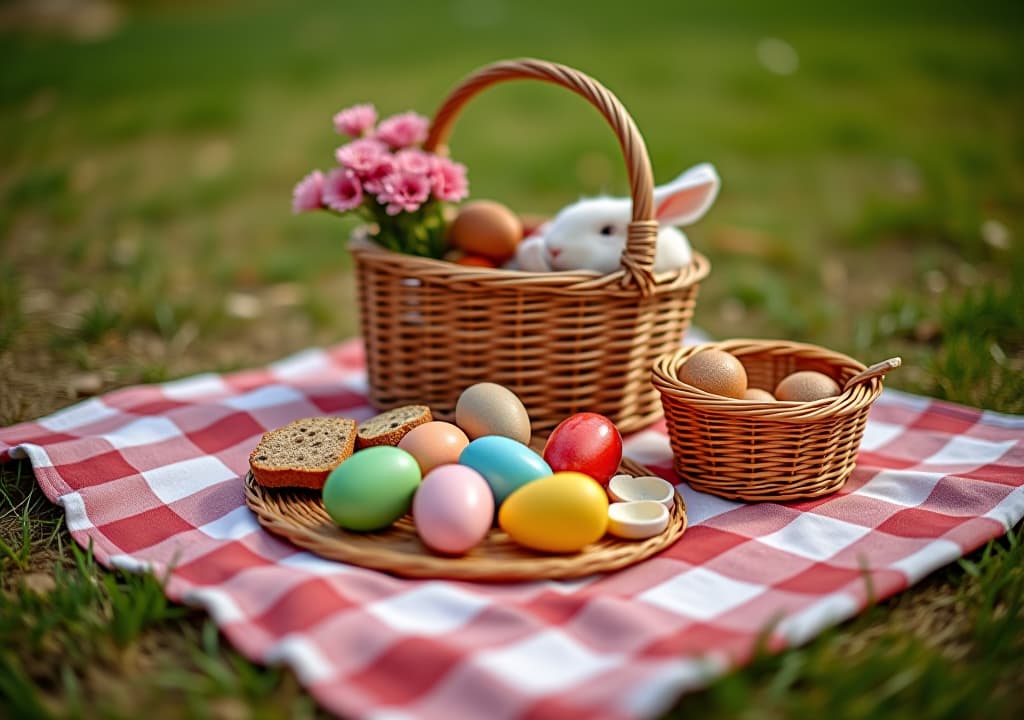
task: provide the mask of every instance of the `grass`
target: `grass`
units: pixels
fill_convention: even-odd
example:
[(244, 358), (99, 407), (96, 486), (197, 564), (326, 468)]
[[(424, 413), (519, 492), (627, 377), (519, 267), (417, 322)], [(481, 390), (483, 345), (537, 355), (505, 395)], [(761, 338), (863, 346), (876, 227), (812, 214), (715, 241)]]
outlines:
[[(159, 579), (150, 574), (109, 573), (96, 566), (91, 550), (69, 544), (47, 572), (40, 570), (21, 576), (11, 587), (4, 587), (0, 612), (0, 699), (0, 716), (16, 718), (72, 717), (132, 717), (144, 706), (158, 717), (218, 717), (232, 715), (290, 718), (314, 717), (317, 709), (289, 674), (280, 668), (258, 668), (221, 644), (216, 625), (200, 613), (168, 602)], [(23, 569), (34, 544), (26, 533), (15, 553), (5, 552), (3, 562)], [(25, 507), (38, 503), (41, 493), (33, 488), (21, 502)], [(4, 510), (17, 508), (8, 493), (3, 498)], [(63, 530), (59, 517), (52, 524), (55, 530)]]
[[(748, 668), (717, 681), (691, 705), (684, 704), (672, 715), (680, 717), (702, 712), (741, 718), (786, 717), (901, 718), (910, 717), (948, 718), (967, 717), (1013, 718), (1019, 714), (1022, 705), (1017, 692), (1024, 650), (1024, 535), (1017, 529), (929, 580), (927, 602), (898, 599), (874, 607), (841, 628), (829, 630), (807, 646), (776, 655), (761, 653)], [(891, 621), (909, 615), (924, 615), (923, 628), (910, 632)]]
[[(357, 332), (345, 224), (329, 217), (289, 215), (290, 186), (311, 168), (328, 164), (336, 141), (328, 117), (342, 105), (373, 100), (385, 114), (412, 108), (428, 114), (463, 73), (495, 58), (535, 55), (567, 63), (597, 76), (619, 95), (644, 133), (659, 182), (699, 161), (713, 160), (725, 182), (718, 204), (687, 234), (714, 264), (696, 311), (696, 322), (716, 337), (775, 337), (816, 342), (870, 362), (900, 354), (905, 364), (886, 385), (1003, 412), (1024, 413), (1024, 97), (1018, 91), (1024, 16), (1018, 3), (865, 3), (813, 10), (798, 2), (646, 3), (644, 12), (620, 3), (392, 3), (386, 20), (375, 6), (314, 0), (298, 5), (265, 1), (178, 5), (159, 1), (115, 6), (114, 23), (97, 31), (77, 9), (53, 18), (23, 1), (0, 5), (0, 89), (0, 424), (41, 416), (99, 389), (261, 364), (303, 347), (328, 344)], [(70, 541), (58, 510), (45, 501), (24, 462), (0, 468), (0, 716), (121, 717), (168, 695), (167, 716), (307, 716), (318, 712), (287, 671), (255, 667), (220, 645), (214, 626), (198, 613), (164, 603), (157, 579), (104, 571)], [(990, 716), (1019, 715), (1013, 680), (1023, 676), (1019, 531), (800, 649), (764, 658), (680, 703), (671, 713), (722, 716)], [(451, 137), (453, 154), (468, 164), (474, 196), (499, 198), (517, 209), (549, 213), (582, 194), (626, 191), (617, 143), (593, 111), (563, 90), (521, 82), (491, 89), (468, 104)], [(765, 38), (780, 38), (798, 54), (796, 73), (776, 75), (757, 56)]]

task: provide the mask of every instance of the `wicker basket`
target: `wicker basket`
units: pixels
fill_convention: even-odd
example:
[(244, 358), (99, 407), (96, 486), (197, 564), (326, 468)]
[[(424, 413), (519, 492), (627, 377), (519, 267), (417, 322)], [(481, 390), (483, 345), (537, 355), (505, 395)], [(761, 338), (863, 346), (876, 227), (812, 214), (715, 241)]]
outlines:
[(439, 418), (451, 420), (458, 395), (469, 385), (486, 380), (507, 386), (522, 398), (538, 434), (548, 431), (568, 415), (584, 410), (604, 414), (625, 433), (645, 426), (662, 416), (661, 404), (649, 378), (654, 359), (678, 346), (693, 314), (699, 281), (707, 275), (711, 265), (698, 253), (691, 264), (677, 272), (652, 274), (657, 226), (654, 216), (652, 171), (643, 139), (620, 102), (599, 83), (576, 70), (538, 60), (497, 62), (470, 75), (450, 93), (434, 117), (425, 149), (442, 150), (459, 110), (475, 94), (496, 83), (517, 79), (534, 79), (559, 85), (581, 95), (603, 114), (618, 137), (628, 171), (633, 208), (621, 270), (608, 275), (585, 272), (532, 273), (472, 267), (391, 252), (366, 242), (353, 242), (362, 332), (366, 349), (370, 401), (381, 409), (411, 403), (428, 404)]
[[(816, 497), (839, 490), (852, 472), (870, 406), (882, 391), (882, 375), (900, 364), (898, 357), (867, 368), (852, 358), (812, 345), (789, 342), (750, 340), (734, 340), (693, 346), (660, 357), (653, 367), (653, 384), (661, 394), (676, 473), (692, 487), (727, 498), (749, 501), (785, 501)], [(748, 386), (772, 390), (783, 377), (797, 370), (816, 370), (834, 378), (844, 390), (839, 396), (813, 402), (758, 402), (732, 399), (708, 393), (681, 382), (676, 373), (687, 358), (708, 347), (727, 351), (740, 359), (748, 374)]]

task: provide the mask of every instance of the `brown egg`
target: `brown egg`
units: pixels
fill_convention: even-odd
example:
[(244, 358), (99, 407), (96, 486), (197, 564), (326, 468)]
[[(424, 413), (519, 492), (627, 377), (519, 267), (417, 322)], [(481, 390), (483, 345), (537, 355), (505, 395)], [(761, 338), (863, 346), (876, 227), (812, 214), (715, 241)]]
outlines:
[(773, 402), (777, 399), (769, 392), (759, 388), (749, 388), (744, 392), (743, 399), (760, 402)]
[(455, 263), (465, 266), (495, 268), (497, 265), (495, 260), (481, 255), (465, 254), (455, 259)]
[(810, 402), (839, 395), (840, 387), (832, 378), (822, 373), (814, 371), (798, 371), (786, 376), (780, 381), (775, 390), (775, 396), (780, 401)]
[(710, 393), (738, 399), (742, 399), (747, 387), (747, 379), (746, 372), (741, 362), (728, 352), (714, 349), (707, 349), (690, 356), (678, 371), (679, 380)]
[(501, 435), (517, 441), (525, 445), (529, 443), (532, 431), (528, 414), (519, 397), (503, 386), (494, 383), (484, 382), (472, 385), (463, 391), (457, 401), (455, 412), (455, 424), (464, 431), (471, 440), (488, 435)]
[(502, 204), (488, 200), (476, 200), (462, 206), (450, 227), (450, 237), (452, 244), (470, 254), (482, 255), (500, 263), (512, 258), (515, 254), (516, 247), (522, 238), (522, 224), (518, 216)]

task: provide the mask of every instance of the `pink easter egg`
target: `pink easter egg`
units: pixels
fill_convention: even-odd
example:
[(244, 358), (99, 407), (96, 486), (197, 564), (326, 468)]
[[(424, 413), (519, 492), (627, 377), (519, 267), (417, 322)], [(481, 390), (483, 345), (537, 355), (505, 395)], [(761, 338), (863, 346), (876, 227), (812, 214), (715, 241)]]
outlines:
[(455, 464), (444, 464), (433, 469), (425, 476), (416, 493), (413, 503), (413, 518), (418, 535), (425, 545), (437, 552), (448, 555), (462, 555), (469, 551), (485, 537), (493, 524), (494, 502), (492, 491), (484, 478), (472, 468)]

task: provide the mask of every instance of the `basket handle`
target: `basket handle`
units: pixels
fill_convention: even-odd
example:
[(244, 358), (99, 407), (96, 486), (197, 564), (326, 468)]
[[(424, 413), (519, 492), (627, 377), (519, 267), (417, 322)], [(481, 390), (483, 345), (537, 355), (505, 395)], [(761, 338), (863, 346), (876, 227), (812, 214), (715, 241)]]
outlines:
[(858, 384), (863, 383), (875, 377), (879, 377), (883, 376), (892, 370), (900, 367), (903, 360), (899, 357), (893, 357), (874, 364), (848, 379), (844, 384), (841, 392), (845, 392)]
[(566, 66), (546, 61), (525, 58), (497, 62), (478, 69), (462, 80), (449, 94), (435, 114), (424, 146), (425, 150), (434, 152), (445, 146), (455, 120), (464, 104), (479, 92), (500, 82), (519, 79), (532, 79), (552, 83), (569, 89), (586, 99), (604, 116), (617, 136), (626, 164), (632, 200), (632, 219), (628, 226), (626, 247), (620, 260), (624, 271), (623, 285), (634, 281), (644, 296), (652, 294), (655, 284), (653, 270), (658, 224), (654, 217), (653, 176), (646, 145), (633, 120), (619, 100), (599, 82), (581, 72)]

